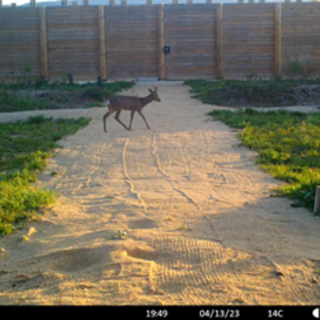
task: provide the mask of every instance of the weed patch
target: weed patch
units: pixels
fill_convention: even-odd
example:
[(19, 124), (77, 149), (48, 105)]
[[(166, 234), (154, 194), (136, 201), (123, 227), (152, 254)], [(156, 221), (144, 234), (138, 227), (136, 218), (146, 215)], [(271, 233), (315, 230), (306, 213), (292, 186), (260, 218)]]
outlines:
[(192, 87), (191, 92), (194, 98), (199, 98), (202, 102), (211, 104), (229, 106), (252, 107), (276, 107), (297, 105), (319, 105), (320, 101), (320, 80), (261, 80), (257, 81), (249, 80), (244, 81), (232, 80), (221, 81), (189, 80), (184, 83)]
[(0, 84), (0, 112), (24, 111), (33, 110), (55, 109), (76, 108), (101, 107), (106, 105), (101, 103), (106, 98), (108, 98), (125, 89), (127, 89), (133, 86), (134, 82), (119, 81), (117, 82), (104, 84), (102, 88), (94, 84), (90, 84), (90, 83), (82, 85), (77, 84), (57, 83), (49, 84), (44, 82), (26, 83), (25, 82), (16, 84)]
[(90, 120), (85, 118), (73, 119), (57, 119), (59, 120), (46, 119), (42, 116), (29, 117), (27, 121), (21, 121), (14, 123), (0, 123), (0, 139), (1, 143), (0, 148), (0, 235), (8, 234), (15, 230), (17, 224), (26, 219), (30, 219), (36, 217), (36, 211), (53, 202), (55, 195), (53, 192), (41, 188), (37, 188), (31, 184), (36, 181), (41, 170), (45, 167), (47, 158), (50, 157), (52, 149), (61, 147), (56, 142), (65, 136), (73, 134), (81, 128), (87, 125)]
[(215, 110), (209, 114), (216, 120), (220, 120), (234, 128), (240, 128), (244, 129), (238, 135), (243, 144), (258, 152), (257, 163), (272, 176), (278, 179), (285, 181), (287, 184), (276, 189), (276, 196), (285, 196), (296, 201), (296, 206), (303, 206), (313, 209), (316, 186), (320, 185), (320, 113), (314, 113), (306, 114), (299, 112), (289, 112), (285, 110), (274, 111), (262, 113), (248, 108), (249, 109), (232, 112), (228, 110)]

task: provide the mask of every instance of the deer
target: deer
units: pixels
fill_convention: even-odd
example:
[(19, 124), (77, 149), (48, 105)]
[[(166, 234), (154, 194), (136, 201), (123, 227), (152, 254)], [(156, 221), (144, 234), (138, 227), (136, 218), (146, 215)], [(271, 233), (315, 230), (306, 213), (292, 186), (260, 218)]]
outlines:
[[(152, 90), (148, 89), (150, 93), (148, 96), (139, 98), (140, 97), (126, 96), (116, 96), (112, 97), (106, 101), (107, 107), (108, 105), (109, 110), (103, 117), (104, 128), (104, 132), (107, 133), (107, 129), (106, 120), (112, 113), (116, 112), (115, 118), (126, 130), (131, 131), (133, 119), (136, 111), (141, 116), (145, 123), (147, 127), (147, 129), (151, 129), (147, 122), (145, 117), (142, 112), (142, 109), (147, 105), (153, 101), (161, 102), (157, 92), (158, 87), (154, 86)], [(120, 114), (122, 110), (126, 110), (131, 111), (131, 117), (129, 127), (126, 126), (119, 118)]]

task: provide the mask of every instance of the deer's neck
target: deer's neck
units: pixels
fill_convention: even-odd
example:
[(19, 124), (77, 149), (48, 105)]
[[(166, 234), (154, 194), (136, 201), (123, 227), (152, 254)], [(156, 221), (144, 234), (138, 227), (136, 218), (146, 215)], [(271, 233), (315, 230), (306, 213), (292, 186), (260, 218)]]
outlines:
[(152, 96), (151, 94), (145, 97), (141, 98), (142, 107), (146, 106), (148, 104), (153, 101)]

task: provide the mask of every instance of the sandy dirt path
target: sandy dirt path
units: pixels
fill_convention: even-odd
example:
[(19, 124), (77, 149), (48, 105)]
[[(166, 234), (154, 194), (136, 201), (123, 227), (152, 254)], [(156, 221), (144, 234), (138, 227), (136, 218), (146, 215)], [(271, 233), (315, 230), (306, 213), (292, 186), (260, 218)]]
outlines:
[[(318, 304), (320, 296), (320, 244), (319, 220), (303, 208), (291, 208), (289, 199), (270, 198), (271, 189), (281, 183), (260, 170), (254, 162), (255, 152), (240, 146), (235, 132), (220, 122), (207, 121), (206, 113), (214, 108), (189, 98), (189, 88), (180, 84), (164, 85), (159, 85), (159, 95), (163, 101), (146, 107), (144, 113), (152, 129), (147, 130), (141, 118), (136, 114), (132, 132), (125, 131), (112, 117), (108, 119), (108, 135), (102, 132), (102, 116), (106, 110), (98, 109), (56, 111), (3, 114), (0, 120), (7, 121), (41, 113), (57, 117), (91, 116), (93, 120), (88, 127), (62, 141), (63, 148), (49, 162), (40, 179), (40, 184), (60, 193), (60, 197), (52, 207), (47, 209), (42, 221), (29, 223), (28, 228), (0, 239), (0, 304), (168, 304), (172, 305), (229, 304)], [(142, 96), (148, 94), (146, 85), (138, 85), (126, 93)], [(127, 231), (128, 240), (113, 239), (116, 230)], [(31, 227), (36, 228), (29, 241), (21, 241)], [(128, 124), (130, 113), (124, 111), (120, 118)], [(58, 173), (54, 176), (49, 175), (53, 171)]]

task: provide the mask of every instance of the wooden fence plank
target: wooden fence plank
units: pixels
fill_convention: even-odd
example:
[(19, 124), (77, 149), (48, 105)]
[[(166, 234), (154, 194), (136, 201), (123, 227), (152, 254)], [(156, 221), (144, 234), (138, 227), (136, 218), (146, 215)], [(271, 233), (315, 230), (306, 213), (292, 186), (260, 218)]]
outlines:
[(47, 35), (47, 25), (46, 12), (46, 8), (44, 7), (39, 7), (40, 21), (40, 41), (41, 61), (41, 74), (47, 82), (49, 80), (48, 67), (48, 56)]
[(99, 63), (100, 73), (102, 80), (107, 80), (106, 63), (106, 43), (105, 22), (105, 8), (102, 4), (98, 6), (99, 32)]

